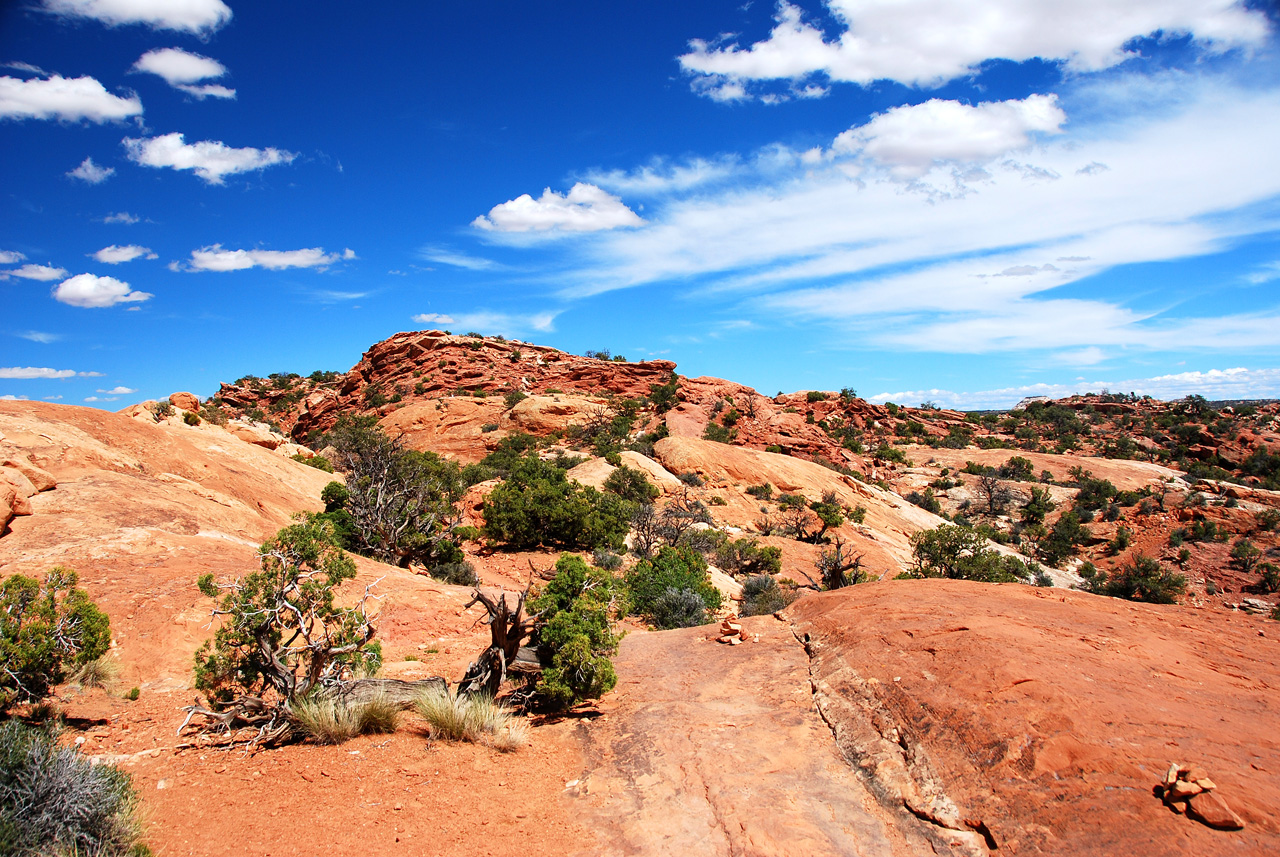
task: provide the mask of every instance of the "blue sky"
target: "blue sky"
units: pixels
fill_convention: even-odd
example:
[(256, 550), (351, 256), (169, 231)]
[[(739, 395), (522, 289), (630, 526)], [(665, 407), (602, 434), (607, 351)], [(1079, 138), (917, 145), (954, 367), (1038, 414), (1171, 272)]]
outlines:
[(349, 368), (369, 345), (402, 330), (439, 327), (678, 362), (682, 374), (726, 377), (765, 391), (854, 387), (867, 398), (973, 407), (1009, 406), (1025, 395), (1103, 389), (1232, 398), (1280, 396), (1280, 76), (1276, 4), (1225, 0), (808, 0), (804, 2), (294, 3), (226, 0), (23, 0), (0, 8), (0, 395), (112, 408), (186, 388), (204, 396), (243, 374)]

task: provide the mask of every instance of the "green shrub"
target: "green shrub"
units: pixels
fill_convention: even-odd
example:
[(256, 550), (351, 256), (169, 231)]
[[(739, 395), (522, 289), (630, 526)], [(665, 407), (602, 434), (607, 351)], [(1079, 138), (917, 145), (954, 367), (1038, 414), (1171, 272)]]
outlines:
[(542, 623), (535, 633), (534, 644), (549, 663), (544, 669), (535, 690), (540, 700), (549, 707), (563, 709), (586, 699), (598, 698), (616, 685), (617, 678), (610, 658), (616, 651), (619, 638), (613, 631), (611, 621), (620, 592), (618, 580), (603, 570), (589, 567), (580, 557), (563, 553), (556, 565), (556, 576), (530, 602), (531, 609), (540, 614)]
[(659, 489), (650, 482), (647, 476), (643, 471), (622, 465), (617, 467), (609, 476), (603, 484), (604, 489), (628, 501), (640, 504), (652, 503), (660, 494)]
[(703, 439), (720, 443), (729, 444), (736, 436), (736, 430), (728, 428), (722, 425), (713, 422), (709, 422), (704, 430), (702, 437)]
[(308, 456), (302, 453), (298, 453), (290, 457), (294, 460), (327, 473), (333, 473), (334, 469), (332, 464), (326, 457), (319, 455), (314, 455)]
[(1264, 553), (1248, 539), (1241, 537), (1234, 543), (1229, 555), (1233, 565), (1246, 574), (1251, 573)]
[(1087, 543), (1091, 537), (1089, 530), (1082, 524), (1079, 516), (1073, 511), (1061, 516), (1046, 537), (1041, 539), (1037, 545), (1037, 555), (1044, 561), (1056, 567), (1068, 558), (1077, 554), (1080, 547)]
[(1172, 604), (1185, 592), (1186, 580), (1183, 575), (1164, 569), (1158, 561), (1140, 554), (1135, 556), (1126, 564), (1110, 574), (1104, 571), (1098, 571), (1085, 577), (1083, 588), (1087, 591), (1097, 594), (1151, 603)]
[(748, 574), (752, 575), (775, 574), (781, 572), (781, 549), (775, 546), (760, 546), (755, 538), (745, 538), (736, 540), (725, 539), (715, 550), (715, 566), (730, 574)]
[(110, 645), (110, 628), (108, 616), (97, 608), (84, 591), (76, 588), (78, 576), (73, 570), (57, 565), (41, 581), (15, 573), (0, 582), (0, 713), (16, 702), (35, 702), (46, 696), (51, 688), (65, 680), (67, 666), (79, 667), (103, 656)]
[(867, 511), (866, 507), (862, 505), (858, 505), (849, 513), (848, 517), (850, 521), (856, 524), (862, 524), (864, 523)]
[(195, 413), (187, 411), (183, 413), (183, 422), (189, 426), (197, 426), (201, 424), (201, 417)]
[(763, 501), (767, 501), (771, 499), (773, 495), (773, 489), (772, 485), (766, 482), (765, 484), (749, 486), (744, 490), (747, 494)]
[(135, 686), (125, 695), (125, 698), (131, 701), (137, 701), (140, 696), (140, 688)]
[(446, 584), (475, 587), (481, 583), (472, 563), (468, 561), (462, 561), (438, 564), (428, 571), (432, 577)]
[(157, 420), (163, 419), (172, 416), (175, 410), (170, 401), (168, 399), (154, 403), (151, 409), (153, 414)]
[[(686, 546), (670, 547), (663, 546), (652, 559), (642, 560), (625, 575), (624, 580), (632, 612), (642, 616), (660, 629), (688, 626), (684, 622), (699, 624), (705, 621), (707, 612), (718, 610), (722, 602), (722, 595), (710, 582), (707, 562), (702, 554)], [(701, 613), (691, 607), (692, 602), (685, 593), (692, 593), (701, 605)]]
[(1030, 577), (1030, 569), (1016, 558), (1004, 556), (986, 546), (987, 540), (978, 532), (969, 528), (951, 525), (943, 525), (933, 529), (919, 532), (911, 537), (914, 562), (910, 576), (920, 578), (942, 578), (972, 580), (986, 582), (1016, 582)]
[(806, 401), (809, 403), (814, 403), (826, 400), (827, 397), (825, 393), (820, 391), (809, 391), (806, 395)]
[(1019, 481), (1035, 481), (1033, 465), (1030, 460), (1020, 456), (1013, 456), (998, 468), (998, 473), (1001, 478)]
[(673, 372), (669, 379), (663, 385), (651, 384), (649, 390), (649, 400), (659, 414), (664, 413), (674, 407), (678, 400), (678, 384), (679, 376)]
[(56, 731), (29, 727), (16, 719), (0, 723), (0, 853), (20, 857), (81, 854), (105, 857), (142, 857), (152, 852), (141, 842), (142, 826), (137, 816), (138, 800), (129, 775), (110, 765), (93, 764), (74, 748), (59, 746)]
[(743, 584), (740, 615), (745, 617), (750, 616), (771, 614), (783, 609), (795, 600), (794, 592), (784, 591), (772, 576), (765, 574), (749, 577)]
[(623, 557), (619, 554), (606, 549), (596, 549), (592, 555), (592, 563), (599, 568), (608, 571), (614, 571), (620, 569), (623, 562)]
[(932, 488), (926, 488), (923, 494), (917, 491), (912, 491), (907, 494), (905, 499), (909, 502), (936, 515), (941, 514), (942, 510), (941, 503), (935, 496)]
[[(375, 631), (365, 610), (365, 598), (350, 607), (335, 606), (335, 588), (356, 576), (356, 566), (336, 542), (331, 525), (313, 517), (282, 529), (260, 549), (261, 570), (226, 584), (216, 585), (211, 574), (202, 575), (197, 584), (202, 594), (219, 600), (214, 612), (228, 618), (195, 653), (195, 685), (218, 709), (246, 696), (264, 700), (274, 729), (285, 730), (290, 722), (289, 706), (317, 690), (361, 674), (375, 672), (382, 661), (380, 647), (371, 641)], [(309, 641), (309, 645), (295, 645), (300, 640)]]
[(637, 505), (611, 493), (601, 493), (592, 488), (568, 481), (564, 471), (529, 454), (515, 462), (506, 479), (485, 498), (482, 509), (485, 521), (484, 534), (489, 538), (517, 549), (528, 549), (543, 545), (575, 549), (592, 549), (598, 547), (621, 548)]

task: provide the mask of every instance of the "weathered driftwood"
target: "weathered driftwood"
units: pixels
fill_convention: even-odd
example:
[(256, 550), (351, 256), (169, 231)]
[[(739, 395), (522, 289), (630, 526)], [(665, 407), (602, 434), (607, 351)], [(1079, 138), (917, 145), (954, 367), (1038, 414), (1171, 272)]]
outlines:
[(531, 635), (538, 618), (537, 614), (525, 615), (524, 606), (528, 593), (527, 589), (518, 594), (514, 611), (509, 605), (506, 592), (500, 592), (495, 596), (477, 589), (466, 609), (478, 603), (485, 607), (488, 614), (484, 621), (490, 628), (491, 644), (468, 668), (458, 687), (458, 695), (484, 694), (490, 697), (497, 695), (510, 670), (514, 670), (517, 660), (521, 662), (520, 671), (526, 672), (531, 660), (536, 663), (536, 654), (528, 653), (523, 660), (519, 657), (523, 641)]
[(348, 705), (359, 704), (380, 698), (397, 705), (401, 710), (407, 710), (412, 708), (416, 699), (425, 692), (448, 693), (448, 681), (442, 677), (434, 676), (425, 679), (410, 681), (391, 679), (368, 678), (351, 681), (335, 687), (332, 692), (333, 698), (343, 704)]

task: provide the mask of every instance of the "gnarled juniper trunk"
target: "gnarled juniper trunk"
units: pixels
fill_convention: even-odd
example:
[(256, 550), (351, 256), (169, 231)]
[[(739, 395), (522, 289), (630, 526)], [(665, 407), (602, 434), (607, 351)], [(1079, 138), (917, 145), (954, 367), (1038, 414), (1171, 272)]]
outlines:
[(532, 632), (538, 618), (537, 614), (525, 615), (524, 606), (528, 593), (527, 589), (517, 595), (513, 610), (504, 591), (495, 595), (476, 590), (466, 609), (478, 603), (485, 607), (488, 614), (484, 621), (490, 626), (491, 644), (468, 668), (458, 687), (458, 694), (467, 696), (481, 694), (495, 698), (508, 673), (514, 669), (518, 661), (522, 664), (530, 660), (527, 650), (522, 656), (521, 644)]

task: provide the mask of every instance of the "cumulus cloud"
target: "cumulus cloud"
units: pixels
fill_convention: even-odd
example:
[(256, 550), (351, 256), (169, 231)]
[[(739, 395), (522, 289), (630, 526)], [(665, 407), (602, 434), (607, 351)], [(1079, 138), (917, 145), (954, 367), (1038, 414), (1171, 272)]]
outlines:
[(61, 370), (43, 367), (0, 367), (0, 379), (17, 379), (21, 380), (42, 379), (59, 379), (75, 377), (101, 377), (103, 373), (91, 372), (80, 372), (68, 369)]
[(518, 335), (533, 331), (545, 333), (554, 330), (554, 321), (559, 312), (543, 312), (528, 314), (512, 314), (482, 310), (449, 315), (437, 313), (428, 313), (415, 315), (411, 318), (415, 323), (423, 325), (455, 325), (460, 328), (510, 336)]
[(202, 81), (221, 78), (226, 75), (227, 69), (216, 60), (177, 48), (152, 49), (141, 56), (130, 71), (157, 74), (173, 87), (199, 99), (207, 97), (235, 98), (235, 90), (216, 84), (198, 84)]
[(127, 138), (122, 141), (131, 160), (140, 165), (156, 168), (171, 168), (177, 170), (191, 170), (209, 184), (222, 185), (225, 176), (264, 169), (273, 165), (290, 163), (297, 157), (295, 153), (273, 148), (260, 149), (251, 147), (233, 148), (220, 141), (203, 141), (192, 144), (185, 143), (183, 134), (176, 132), (152, 138)]
[(68, 177), (79, 179), (94, 185), (101, 184), (116, 172), (115, 168), (101, 166), (95, 163), (91, 157), (86, 157), (84, 161), (76, 168), (66, 173)]
[(136, 389), (123, 386), (118, 386), (109, 390), (99, 389), (96, 392), (111, 395), (126, 395), (136, 393)]
[(678, 58), (683, 69), (694, 77), (694, 90), (714, 98), (746, 97), (746, 84), (762, 81), (802, 81), (816, 73), (832, 81), (866, 85), (878, 80), (891, 80), (914, 86), (933, 86), (970, 74), (987, 59), (1005, 59), (1018, 62), (1036, 58), (1060, 63), (1073, 72), (1095, 71), (1115, 66), (1136, 53), (1128, 44), (1136, 38), (1190, 36), (1201, 49), (1211, 52), (1262, 46), (1270, 30), (1265, 15), (1233, 0), (1129, 0), (1121, 5), (1108, 0), (1080, 0), (1067, 4), (1028, 0), (984, 0), (979, 10), (968, 0), (824, 0), (841, 29), (834, 39), (803, 18), (801, 9), (785, 1), (779, 3), (775, 26), (767, 38), (744, 47), (731, 40), (691, 40), (689, 52)]
[(644, 225), (644, 221), (615, 196), (591, 184), (578, 182), (564, 195), (545, 189), (541, 197), (535, 200), (528, 193), (493, 207), (488, 214), (477, 217), (471, 224), (482, 230), (500, 232), (591, 232)]
[(138, 223), (141, 219), (137, 216), (127, 212), (117, 212), (106, 215), (102, 221), (105, 224), (121, 223), (130, 225)]
[(85, 308), (104, 308), (123, 303), (140, 302), (150, 299), (152, 294), (131, 289), (128, 283), (106, 276), (98, 276), (86, 273), (74, 276), (62, 282), (53, 289), (52, 295), (57, 301), (73, 306)]
[(929, 400), (948, 407), (964, 409), (1001, 409), (1011, 407), (1025, 397), (1046, 396), (1057, 399), (1079, 394), (1109, 391), (1149, 395), (1166, 401), (1184, 398), (1189, 395), (1202, 395), (1212, 400), (1280, 397), (1280, 369), (1272, 368), (1251, 369), (1236, 367), (1220, 370), (1191, 371), (1134, 379), (1080, 379), (1072, 383), (1044, 383), (968, 392), (957, 392), (943, 389), (887, 391), (868, 397), (868, 401), (880, 403), (890, 401), (906, 404)]
[(91, 254), (96, 261), (106, 264), (118, 264), (131, 261), (142, 256), (148, 259), (156, 259), (157, 257), (149, 248), (136, 245), (111, 245)]
[(15, 264), (25, 259), (25, 255), (16, 251), (0, 251), (0, 264)]
[(896, 107), (875, 116), (867, 123), (844, 132), (835, 138), (831, 149), (837, 154), (861, 154), (889, 167), (901, 176), (921, 176), (937, 162), (985, 162), (1030, 145), (1033, 133), (1058, 134), (1067, 116), (1058, 105), (1057, 96), (1036, 94), (1023, 99), (981, 103), (972, 106), (951, 100), (932, 99), (921, 104)]
[(23, 395), (5, 394), (0, 396), (0, 401), (29, 401), (29, 397)]
[(39, 281), (53, 281), (67, 276), (68, 272), (64, 269), (49, 265), (27, 264), (17, 269), (0, 273), (8, 277), (16, 277)]
[(326, 253), (321, 247), (288, 251), (256, 250), (225, 250), (219, 243), (192, 251), (186, 270), (192, 271), (207, 271), (222, 272), (260, 268), (279, 270), (291, 268), (325, 268), (340, 261), (356, 259), (356, 254), (348, 248), (341, 253)]
[(86, 120), (98, 123), (121, 120), (143, 114), (141, 100), (135, 95), (125, 98), (111, 94), (94, 78), (87, 76), (71, 79), (55, 75), (46, 78), (22, 79), (0, 75), (0, 118), (23, 119), (56, 119), (64, 121)]
[(204, 36), (216, 31), (231, 19), (233, 11), (221, 0), (44, 0), (44, 9), (62, 17), (95, 19), (108, 26), (142, 24), (157, 30), (171, 30)]

